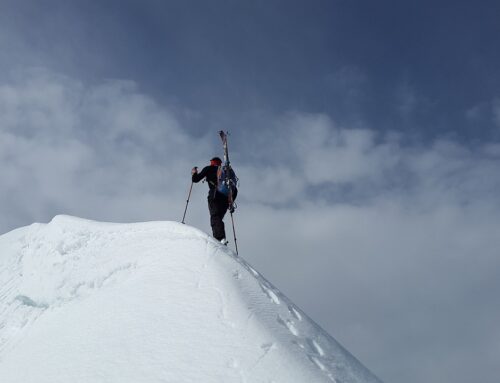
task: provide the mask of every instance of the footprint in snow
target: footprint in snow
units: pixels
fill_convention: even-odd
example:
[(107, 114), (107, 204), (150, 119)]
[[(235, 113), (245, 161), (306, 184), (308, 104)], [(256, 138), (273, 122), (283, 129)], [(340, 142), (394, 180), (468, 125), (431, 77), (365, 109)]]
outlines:
[(30, 298), (26, 296), (22, 295), (19, 295), (15, 297), (15, 300), (19, 301), (22, 304), (26, 306), (43, 309), (47, 309), (48, 307), (48, 305), (44, 303), (40, 303), (36, 302)]
[(254, 275), (254, 276), (259, 277), (260, 275), (257, 271), (250, 266), (247, 266), (249, 271)]
[(292, 343), (296, 345), (302, 349), (305, 350), (306, 347), (302, 343), (297, 341), (293, 341)]
[(327, 368), (323, 365), (319, 359), (314, 356), (309, 356), (309, 359), (319, 368), (323, 371), (327, 370), (325, 369)]
[(292, 321), (288, 319), (284, 320), (281, 316), (278, 315), (277, 320), (277, 322), (287, 328), (290, 333), (295, 336), (299, 336), (299, 333), (293, 322), (294, 321)]
[(313, 339), (309, 339), (308, 337), (307, 341), (310, 347), (314, 353), (322, 357), (326, 354), (325, 353), (321, 346), (318, 343), (318, 342)]
[(260, 286), (263, 291), (274, 303), (279, 305), (280, 304), (280, 300), (276, 293), (261, 283)]
[(270, 342), (272, 343), (265, 343), (261, 345), (261, 349), (262, 349), (267, 353), (273, 349), (274, 349), (274, 343)]
[(288, 308), (291, 315), (296, 319), (300, 321), (302, 321), (302, 316), (297, 309), (296, 309), (291, 305), (289, 305)]

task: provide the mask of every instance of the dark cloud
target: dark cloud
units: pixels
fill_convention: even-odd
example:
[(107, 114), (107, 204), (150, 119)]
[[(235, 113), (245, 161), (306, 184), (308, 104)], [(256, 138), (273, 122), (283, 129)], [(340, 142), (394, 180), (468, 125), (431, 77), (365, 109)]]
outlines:
[[(5, 54), (1, 68), (5, 73), (14, 63), (49, 66), (54, 70), (91, 81), (112, 78), (134, 79), (149, 94), (169, 104), (202, 112), (205, 120), (247, 114), (255, 109), (276, 112), (293, 110), (334, 115), (337, 121), (351, 125), (363, 121), (380, 130), (399, 130), (411, 135), (417, 131), (425, 138), (454, 134), (463, 139), (478, 139), (496, 134), (487, 120), (471, 122), (462, 116), (471, 107), (498, 97), (500, 78), (497, 70), (500, 60), (496, 44), (500, 31), (497, 21), (500, 8), (495, 2), (421, 2), (412, 5), (390, 0), (373, 3), (314, 0), (306, 5), (300, 1), (257, 1), (250, 4), (221, 0), (209, 2), (197, 1), (137, 1), (69, 2), (52, 0), (46, 3), (5, 1), (0, 18), (2, 31), (1, 48)], [(189, 129), (202, 129), (208, 122), (189, 119)]]

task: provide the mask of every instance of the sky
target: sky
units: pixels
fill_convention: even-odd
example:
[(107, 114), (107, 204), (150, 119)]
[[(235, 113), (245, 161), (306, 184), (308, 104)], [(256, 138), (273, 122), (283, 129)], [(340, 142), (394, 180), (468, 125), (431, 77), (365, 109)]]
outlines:
[[(486, 0), (477, 4), (464, 1), (281, 1), (154, 1), (0, 1), (0, 230), (4, 232), (35, 222), (45, 222), (62, 213), (103, 221), (128, 222), (159, 220), (181, 221), (190, 184), (190, 168), (207, 164), (211, 157), (222, 154), (217, 130), (228, 130), (231, 161), (240, 179), (236, 225), (240, 254), (385, 382), (496, 382), (500, 369), (499, 293), (500, 247), (500, 99), (500, 4)], [(210, 232), (205, 184), (195, 185), (185, 222)], [(316, 295), (328, 290), (328, 306)]]

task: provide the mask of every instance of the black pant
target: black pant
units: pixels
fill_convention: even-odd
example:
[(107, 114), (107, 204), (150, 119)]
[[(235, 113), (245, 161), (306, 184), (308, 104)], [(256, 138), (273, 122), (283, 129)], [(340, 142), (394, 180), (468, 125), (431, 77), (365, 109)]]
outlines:
[(216, 192), (214, 197), (214, 194), (208, 196), (208, 206), (210, 214), (210, 221), (213, 233), (213, 237), (219, 241), (226, 238), (225, 227), (223, 219), (228, 209), (228, 197), (220, 193)]

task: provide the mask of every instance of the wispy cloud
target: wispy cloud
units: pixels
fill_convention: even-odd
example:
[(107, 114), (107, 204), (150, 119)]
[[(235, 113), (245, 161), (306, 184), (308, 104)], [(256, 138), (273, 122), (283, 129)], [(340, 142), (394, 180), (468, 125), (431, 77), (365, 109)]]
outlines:
[(2, 206), (2, 228), (6, 228), (36, 220), (46, 220), (51, 215), (62, 212), (110, 220), (136, 220), (162, 216), (169, 209), (170, 197), (180, 190), (172, 186), (172, 182), (185, 176), (191, 163), (199, 159), (199, 154), (189, 155), (194, 147), (201, 147), (200, 138), (191, 137), (181, 129), (173, 116), (148, 97), (139, 93), (133, 83), (124, 81), (111, 81), (95, 86), (86, 86), (73, 79), (38, 70), (28, 72), (25, 78), (0, 86), (0, 139), (2, 162), (1, 172), (3, 181), (1, 190)]

